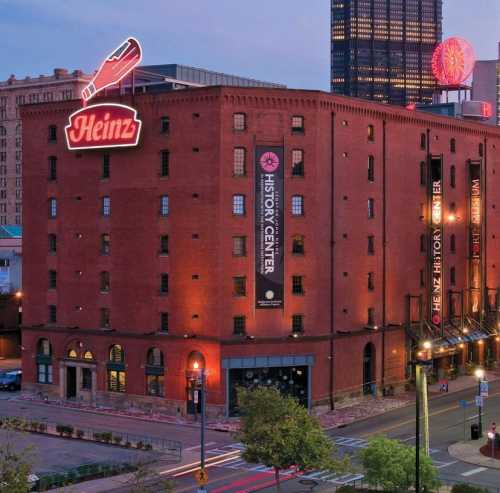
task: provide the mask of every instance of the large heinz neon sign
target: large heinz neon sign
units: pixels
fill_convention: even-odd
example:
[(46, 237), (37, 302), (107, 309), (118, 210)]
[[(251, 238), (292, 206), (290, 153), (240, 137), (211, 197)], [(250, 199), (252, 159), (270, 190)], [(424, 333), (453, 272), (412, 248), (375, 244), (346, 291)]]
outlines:
[(136, 146), (139, 140), (142, 123), (137, 117), (137, 111), (129, 106), (113, 103), (104, 103), (86, 106), (86, 102), (92, 98), (102, 90), (119, 82), (131, 72), (142, 60), (142, 51), (139, 43), (135, 38), (129, 37), (106, 58), (90, 83), (82, 90), (83, 108), (72, 113), (69, 118), (69, 123), (65, 128), (67, 144), (70, 150), (92, 149)]

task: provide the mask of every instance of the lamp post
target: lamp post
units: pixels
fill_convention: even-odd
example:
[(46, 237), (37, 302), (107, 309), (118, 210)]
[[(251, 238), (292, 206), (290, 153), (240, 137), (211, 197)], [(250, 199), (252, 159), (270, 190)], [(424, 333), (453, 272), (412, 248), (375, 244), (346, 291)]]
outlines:
[[(193, 366), (193, 370), (200, 372), (201, 380), (200, 399), (201, 415), (200, 438), (200, 479), (200, 484), (204, 481), (206, 476), (205, 469), (205, 412), (206, 402), (205, 395), (206, 379), (205, 368), (203, 364), (200, 369), (200, 364), (198, 361), (194, 361)], [(203, 484), (198, 490), (199, 493), (207, 492)]]
[(485, 373), (483, 368), (477, 368), (475, 371), (475, 376), (477, 377), (478, 381), (478, 394), (477, 394), (479, 398), (478, 401), (478, 420), (479, 436), (481, 439), (482, 435), (482, 417), (481, 386), (481, 382), (483, 381)]

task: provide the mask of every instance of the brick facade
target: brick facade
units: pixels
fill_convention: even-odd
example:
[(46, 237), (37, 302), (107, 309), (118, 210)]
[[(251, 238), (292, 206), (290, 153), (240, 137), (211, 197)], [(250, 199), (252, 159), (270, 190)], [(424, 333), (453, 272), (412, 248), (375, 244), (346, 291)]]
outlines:
[[(206, 361), (209, 412), (226, 413), (229, 374), (236, 368), (249, 368), (243, 378), (252, 379), (261, 367), (307, 368), (310, 405), (319, 406), (346, 395), (361, 393), (372, 382), (380, 389), (400, 386), (407, 377), (406, 295), (429, 297), (429, 285), (421, 286), (421, 269), (428, 275), (428, 253), (420, 251), (420, 236), (428, 233), (426, 187), (420, 184), (420, 164), (431, 155), (444, 155), (445, 218), (454, 202), (457, 220), (444, 226), (445, 237), (456, 234), (456, 253), (449, 253), (449, 242), (445, 240), (444, 293), (449, 289), (449, 268), (456, 267), (455, 289), (466, 288), (468, 254), (466, 166), (469, 160), (481, 159), (486, 185), (484, 236), (485, 287), (500, 287), (499, 218), (500, 194), (494, 185), (500, 164), (500, 131), (486, 126), (313, 91), (213, 87), (120, 99), (136, 108), (144, 127), (138, 148), (109, 151), (110, 177), (102, 179), (103, 151), (68, 152), (62, 133), (70, 113), (79, 107), (75, 100), (23, 108), (24, 151), (24, 310), (23, 359), (25, 388), (67, 397), (67, 366), (90, 367), (93, 381), (91, 393), (76, 392), (77, 398), (161, 408), (185, 413), (190, 353), (200, 352)], [(285, 146), (285, 300), (283, 309), (254, 309), (254, 145)], [(147, 352), (154, 347), (164, 352), (163, 399), (147, 395)], [(246, 176), (233, 176), (234, 147), (246, 148)], [(108, 392), (109, 371), (126, 372), (125, 392)], [(291, 176), (292, 150), (304, 151), (304, 176)], [(37, 383), (37, 362), (52, 365), (52, 385)], [(233, 256), (233, 236), (246, 236), (246, 256)], [(294, 195), (304, 196), (304, 216), (291, 215), (291, 200)], [(245, 195), (245, 215), (232, 214), (233, 194)], [(109, 348), (118, 343), (124, 350), (124, 364), (110, 362)], [(246, 316), (246, 335), (233, 335), (233, 316)], [(57, 156), (57, 180), (47, 181), (47, 156)], [(234, 296), (233, 277), (246, 277), (246, 296)], [(304, 236), (304, 255), (292, 254), (292, 236)], [(169, 152), (169, 177), (160, 177), (161, 150)], [(303, 315), (304, 331), (292, 337), (292, 315)], [(292, 276), (303, 276), (304, 295), (292, 295)], [(233, 113), (245, 113), (246, 129), (241, 131), (233, 129)], [(50, 340), (51, 355), (36, 355), (41, 337)], [(160, 196), (169, 195), (169, 216), (159, 215)], [(110, 272), (110, 291), (100, 290), (100, 272)], [(304, 132), (292, 132), (292, 116), (303, 116)], [(111, 215), (105, 218), (101, 213), (102, 197), (111, 197)], [(101, 235), (110, 234), (110, 254), (101, 255)], [(160, 274), (169, 273), (168, 294), (160, 294)], [(57, 199), (57, 218), (48, 218), (48, 200)], [(57, 142), (47, 143), (48, 125), (57, 125)], [(159, 254), (160, 235), (168, 235), (168, 255)], [(168, 332), (160, 330), (160, 313), (169, 313)], [(48, 252), (48, 234), (57, 236), (57, 252)], [(169, 116), (170, 132), (160, 133), (160, 118)], [(48, 290), (50, 270), (57, 272), (57, 287)], [(102, 308), (109, 309), (109, 326), (102, 328)], [(57, 307), (57, 322), (49, 323), (49, 306)], [(450, 165), (456, 166), (456, 185), (450, 187)], [(367, 200), (373, 199), (373, 219), (367, 216)], [(374, 253), (367, 252), (368, 237), (373, 236)], [(456, 152), (450, 152), (450, 139), (456, 139)], [(373, 176), (367, 177), (369, 155)], [(420, 148), (423, 133), (427, 146)], [(88, 349), (93, 358), (83, 358)]]

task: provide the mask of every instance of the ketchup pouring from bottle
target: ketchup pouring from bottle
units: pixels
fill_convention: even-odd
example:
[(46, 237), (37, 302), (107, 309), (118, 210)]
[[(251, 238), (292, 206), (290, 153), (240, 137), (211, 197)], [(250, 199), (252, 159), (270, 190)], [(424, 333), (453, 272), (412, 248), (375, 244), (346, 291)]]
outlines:
[(138, 41), (134, 37), (130, 37), (121, 44), (104, 60), (93, 79), (82, 91), (82, 97), (84, 101), (88, 101), (99, 92), (105, 88), (115, 84), (122, 80), (128, 74), (142, 61), (142, 50)]

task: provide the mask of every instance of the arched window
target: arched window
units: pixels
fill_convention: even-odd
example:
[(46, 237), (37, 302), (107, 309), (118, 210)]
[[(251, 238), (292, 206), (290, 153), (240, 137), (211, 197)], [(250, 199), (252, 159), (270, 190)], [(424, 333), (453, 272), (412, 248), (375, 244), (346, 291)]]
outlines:
[(483, 157), (484, 153), (484, 147), (483, 143), (480, 143), (479, 146), (479, 150), (478, 148), (479, 154), (480, 155), (478, 156)]
[(454, 138), (453, 137), (450, 141), (450, 151), (451, 153), (455, 153), (456, 151), (456, 139)]
[(68, 358), (76, 359), (78, 356), (78, 354), (76, 350), (72, 348), (70, 349), (69, 349), (67, 354)]
[(147, 354), (147, 364), (153, 366), (164, 366), (164, 363), (163, 352), (158, 348), (155, 347), (150, 349), (149, 350)]
[(450, 237), (450, 251), (451, 253), (455, 253), (456, 251), (456, 238), (455, 234), (452, 234)]
[(51, 344), (48, 339), (43, 338), (38, 341), (37, 348), (37, 354), (36, 358), (37, 366), (37, 382), (41, 384), (53, 384), (52, 350)]
[(149, 349), (147, 354), (146, 377), (146, 389), (147, 395), (159, 397), (164, 397), (164, 361), (163, 352), (157, 346)]
[(124, 362), (124, 352), (121, 345), (116, 344), (110, 347), (109, 354), (109, 361), (107, 364), (107, 368), (108, 390), (112, 392), (117, 392), (124, 393), (126, 390), (126, 368)]
[(422, 133), (420, 137), (420, 147), (422, 150), (426, 150), (427, 144), (427, 138), (425, 133)]
[(109, 361), (113, 363), (124, 363), (124, 353), (123, 349), (121, 345), (114, 345), (110, 347), (109, 356)]
[(368, 155), (368, 181), (370, 182), (374, 182), (375, 180), (374, 158), (374, 157), (375, 156), (370, 155), (369, 157)]
[(372, 142), (374, 141), (374, 126), (370, 124), (367, 129), (368, 136), (368, 140)]
[(302, 235), (294, 235), (292, 238), (292, 253), (296, 255), (304, 255), (305, 248), (304, 247), (304, 236)]
[(372, 394), (374, 390), (376, 382), (375, 367), (376, 369), (375, 360), (375, 348), (372, 343), (368, 343), (365, 347), (363, 353), (363, 390), (364, 394)]
[(0, 126), (0, 137), (5, 137), (7, 135), (7, 131), (5, 127), (1, 125)]
[(450, 186), (453, 188), (455, 188), (456, 184), (456, 168), (453, 164), (450, 168)]
[(88, 360), (94, 360), (94, 357), (92, 352), (88, 350), (84, 352), (83, 359)]

